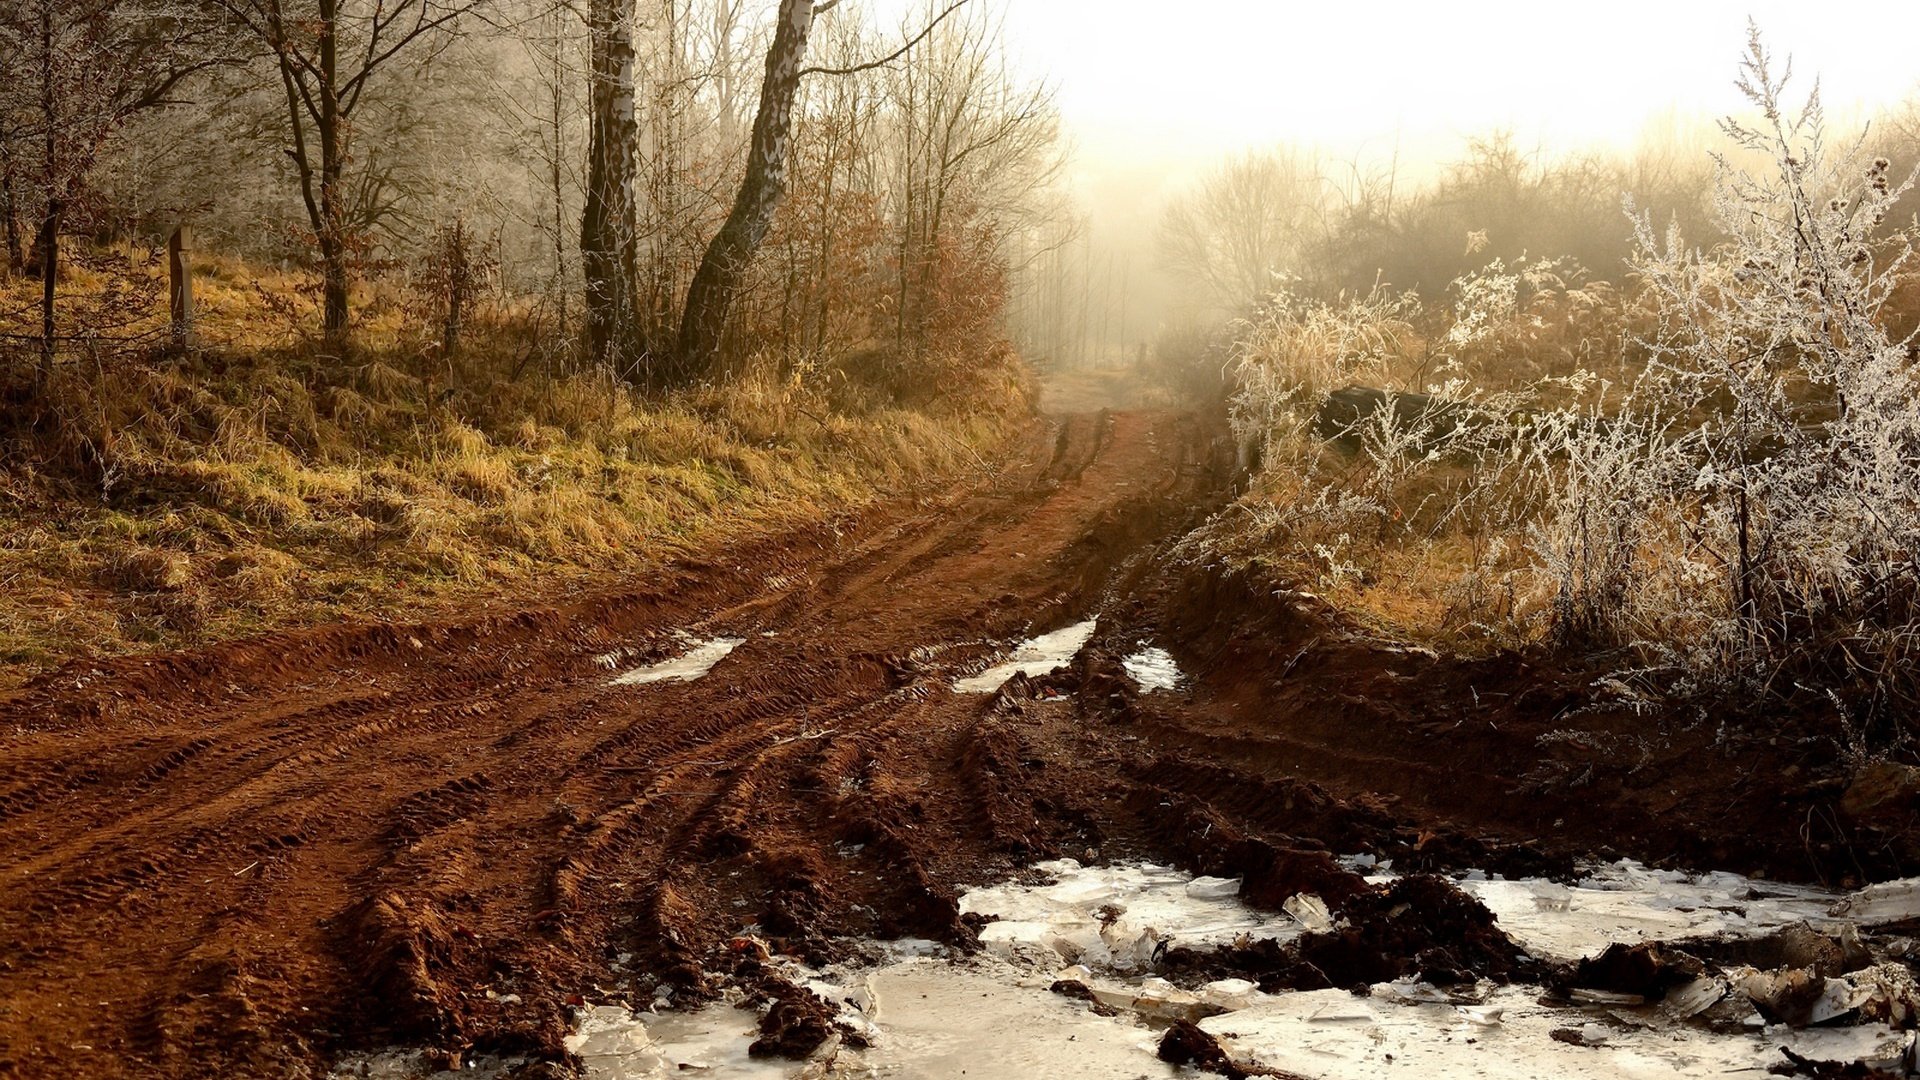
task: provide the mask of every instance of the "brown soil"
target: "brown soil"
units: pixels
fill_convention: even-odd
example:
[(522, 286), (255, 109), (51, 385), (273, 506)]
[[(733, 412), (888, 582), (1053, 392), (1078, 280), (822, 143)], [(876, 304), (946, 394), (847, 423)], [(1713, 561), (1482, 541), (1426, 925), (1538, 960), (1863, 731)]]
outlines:
[[(616, 982), (615, 959), (696, 998), (733, 974), (746, 927), (800, 955), (824, 956), (838, 935), (925, 935), (965, 944), (976, 928), (956, 912), (956, 891), (1054, 853), (1092, 860), (1152, 854), (1207, 873), (1246, 874), (1250, 899), (1272, 905), (1305, 888), (1359, 913), (1384, 903), (1331, 861), (1329, 851), (1371, 851), (1405, 868), (1567, 869), (1573, 857), (1609, 852), (1797, 877), (1893, 873), (1893, 848), (1862, 849), (1830, 807), (1837, 794), (1815, 746), (1719, 740), (1713, 730), (1577, 709), (1584, 681), (1514, 659), (1453, 663), (1363, 640), (1307, 600), (1176, 557), (1171, 542), (1217, 507), (1233, 484), (1231, 447), (1201, 418), (1175, 413), (1098, 413), (1042, 424), (997, 479), (715, 555), (613, 593), (453, 624), (333, 627), (201, 650), (65, 668), (0, 702), (0, 1076), (307, 1076), (338, 1051), (398, 1043), (435, 1047), (452, 1060), (479, 1050), (557, 1056), (574, 1006)], [(1325, 942), (1363, 973), (1512, 963), (1472, 906), (1425, 928), (1399, 924), (1395, 902), (1364, 940)], [(1073, 668), (979, 696), (949, 689), (1015, 639), (1098, 613), (1102, 630)], [(595, 656), (631, 645), (627, 666), (676, 652), (675, 630), (734, 634), (746, 643), (698, 682), (613, 687)], [(1139, 695), (1118, 663), (1143, 637), (1172, 649), (1190, 676), (1189, 691)], [(796, 999), (766, 1033), (771, 1051), (791, 1052), (825, 1023)]]

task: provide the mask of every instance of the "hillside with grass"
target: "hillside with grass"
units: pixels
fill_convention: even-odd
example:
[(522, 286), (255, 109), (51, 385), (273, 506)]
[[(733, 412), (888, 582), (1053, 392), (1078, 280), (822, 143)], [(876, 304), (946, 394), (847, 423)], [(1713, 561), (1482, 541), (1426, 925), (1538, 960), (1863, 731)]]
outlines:
[[(512, 606), (619, 580), (731, 539), (828, 519), (886, 496), (978, 473), (1032, 413), (1032, 377), (1013, 344), (1024, 238), (1052, 214), (1061, 152), (1049, 91), (995, 64), (999, 32), (987, 11), (932, 11), (904, 36), (862, 15), (768, 21), (729, 6), (700, 35), (596, 8), (589, 19), (521, 2), (347, 7), (288, 23), (276, 0), (114, 0), (84, 12), (45, 0), (0, 7), (0, 59), (25, 77), (0, 88), (0, 686), (84, 658), (201, 644), (324, 619), (418, 617), (480, 599)], [(615, 81), (588, 74), (610, 56), (644, 56)], [(801, 77), (805, 58), (843, 73)]]
[[(42, 387), (19, 381), (10, 387), (0, 480), (0, 659), (10, 683), (74, 658), (194, 644), (340, 617), (420, 617), (475, 598), (535, 600), (611, 582), (676, 556), (711, 549), (731, 537), (822, 520), (894, 493), (981, 471), (1029, 412), (1028, 375), (1004, 352), (980, 369), (975, 395), (899, 404), (856, 358), (802, 380), (768, 370), (670, 395), (646, 394), (602, 368), (558, 371), (532, 358), (548, 344), (526, 314), (508, 303), (480, 308), (469, 327), (470, 344), (450, 358), (409, 319), (400, 289), (367, 287), (354, 349), (340, 357), (300, 339), (306, 316), (297, 279), (231, 258), (200, 263), (200, 334), (219, 345), (59, 368)], [(74, 272), (65, 286), (80, 304), (107, 279)]]

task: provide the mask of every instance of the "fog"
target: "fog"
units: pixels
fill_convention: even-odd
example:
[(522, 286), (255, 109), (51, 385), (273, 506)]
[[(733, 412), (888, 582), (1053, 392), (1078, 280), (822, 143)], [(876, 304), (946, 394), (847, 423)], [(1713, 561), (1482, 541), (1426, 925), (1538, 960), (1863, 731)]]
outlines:
[[(1071, 150), (1066, 182), (1080, 217), (1079, 261), (1088, 269), (1093, 308), (1110, 292), (1117, 311), (1092, 319), (1126, 329), (1126, 344), (1106, 351), (1125, 356), (1179, 315), (1174, 284), (1159, 270), (1156, 237), (1165, 206), (1229, 154), (1287, 146), (1319, 162), (1330, 178), (1391, 171), (1402, 185), (1417, 187), (1460, 158), (1470, 139), (1506, 131), (1521, 151), (1543, 162), (1574, 154), (1628, 155), (1647, 145), (1690, 149), (1702, 161), (1718, 136), (1714, 123), (1743, 105), (1732, 82), (1750, 17), (1778, 55), (1791, 58), (1802, 89), (1817, 76), (1828, 111), (1845, 131), (1911, 97), (1920, 81), (1910, 44), (1920, 38), (1920, 5), (1871, 2), (1838, 19), (1827, 7), (1764, 0), (1748, 3), (1635, 1), (1583, 6), (1512, 3), (1435, 4), (1398, 0), (1362, 5), (1298, 5), (1249, 0), (1205, 0), (1177, 5), (1130, 0), (1012, 0), (1002, 11), (1008, 53), (1016, 67), (1052, 86)], [(911, 23), (923, 6), (915, 0), (872, 0), (878, 21)]]

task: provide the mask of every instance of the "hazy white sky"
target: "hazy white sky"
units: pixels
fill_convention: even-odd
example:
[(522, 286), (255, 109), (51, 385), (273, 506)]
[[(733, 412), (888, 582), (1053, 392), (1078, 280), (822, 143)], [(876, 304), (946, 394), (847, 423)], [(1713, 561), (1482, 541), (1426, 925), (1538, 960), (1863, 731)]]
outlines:
[[(1460, 154), (1466, 137), (1510, 128), (1523, 148), (1556, 151), (1630, 145), (1653, 124), (1701, 133), (1703, 155), (1718, 135), (1706, 121), (1744, 109), (1734, 83), (1751, 15), (1778, 60), (1791, 55), (1801, 91), (1818, 75), (1831, 117), (1860, 117), (1920, 90), (1920, 0), (1590, 0), (1586, 2), (1479, 0), (976, 0), (1003, 10), (1007, 45), (1022, 70), (1053, 83), (1075, 154), (1071, 177), (1096, 246), (1121, 265), (1151, 266), (1152, 237), (1164, 202), (1230, 151), (1286, 143), (1312, 148), (1328, 159), (1380, 165), (1396, 156), (1403, 176), (1417, 179)], [(863, 0), (883, 23), (921, 24), (926, 0)]]
[(1620, 0), (1585, 3), (1385, 0), (1305, 3), (1232, 0), (1005, 0), (1008, 42), (1027, 69), (1056, 81), (1067, 124), (1086, 148), (1101, 153), (1185, 154), (1284, 140), (1349, 147), (1360, 142), (1448, 138), (1508, 126), (1530, 143), (1581, 145), (1597, 141), (1631, 141), (1649, 117), (1669, 108), (1719, 115), (1738, 105), (1731, 85), (1749, 14), (1757, 20), (1777, 54), (1793, 53), (1797, 72), (1820, 75), (1831, 108), (1890, 101), (1920, 86), (1920, 1), (1862, 0), (1847, 4), (1801, 0)]

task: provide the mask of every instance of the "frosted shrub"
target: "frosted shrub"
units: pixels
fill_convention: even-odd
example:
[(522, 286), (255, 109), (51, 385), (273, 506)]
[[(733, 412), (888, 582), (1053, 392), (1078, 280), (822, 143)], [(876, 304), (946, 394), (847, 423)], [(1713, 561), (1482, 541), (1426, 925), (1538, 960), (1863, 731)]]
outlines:
[(1377, 289), (1364, 297), (1331, 303), (1312, 300), (1284, 291), (1271, 298), (1255, 316), (1233, 327), (1232, 363), (1236, 389), (1229, 406), (1236, 439), (1260, 445), (1269, 453), (1310, 426), (1312, 411), (1328, 391), (1355, 382), (1380, 382), (1393, 365), (1407, 353), (1416, 334), (1412, 322), (1421, 307), (1416, 296)]
[(1730, 241), (1710, 252), (1690, 251), (1677, 233), (1658, 234), (1645, 214), (1637, 219), (1634, 267), (1654, 316), (1638, 343), (1647, 365), (1608, 423), (1573, 425), (1540, 465), (1550, 480), (1533, 539), (1543, 570), (1557, 582), (1559, 630), (1568, 635), (1638, 645), (1692, 688), (1775, 698), (1815, 695), (1840, 704), (1853, 724), (1866, 725), (1915, 705), (1920, 615), (1915, 559), (1920, 533), (1920, 405), (1912, 341), (1891, 339), (1884, 314), (1889, 297), (1911, 270), (1916, 231), (1887, 221), (1891, 206), (1912, 184), (1892, 179), (1885, 159), (1866, 160), (1858, 145), (1836, 151), (1826, 145), (1817, 88), (1791, 115), (1756, 32), (1743, 65), (1740, 88), (1761, 115), (1754, 125), (1725, 121), (1734, 156), (1720, 156), (1715, 211)]
[[(1239, 437), (1264, 449), (1264, 471), (1217, 546), (1275, 560), (1357, 600), (1398, 574), (1372, 605), (1403, 626), (1425, 614), (1508, 641), (1555, 640), (1564, 648), (1619, 663), (1606, 683), (1631, 695), (1833, 710), (1856, 751), (1905, 737), (1899, 718), (1920, 712), (1920, 349), (1892, 331), (1899, 296), (1914, 292), (1919, 223), (1891, 221), (1893, 206), (1914, 186), (1860, 146), (1828, 147), (1817, 90), (1791, 113), (1756, 33), (1738, 83), (1760, 118), (1723, 124), (1730, 146), (1718, 157), (1714, 208), (1725, 242), (1703, 252), (1643, 214), (1634, 217), (1630, 288), (1617, 291), (1564, 260), (1494, 262), (1455, 281), (1443, 305), (1384, 290), (1325, 303), (1284, 294), (1238, 328), (1232, 419)], [(1432, 398), (1356, 393), (1358, 418), (1331, 448), (1321, 407), (1329, 392), (1350, 384), (1423, 391)]]
[[(1481, 356), (1524, 334), (1515, 324), (1532, 317), (1520, 298), (1527, 270), (1495, 263), (1454, 283), (1452, 304), (1429, 309), (1412, 294), (1376, 289), (1365, 296), (1318, 302), (1283, 292), (1241, 326), (1232, 354), (1235, 386), (1231, 418), (1242, 445), (1257, 444), (1265, 467), (1255, 496), (1244, 504), (1247, 541), (1316, 576), (1319, 587), (1366, 586), (1376, 578), (1391, 547), (1456, 529), (1490, 505), (1475, 468), (1481, 456), (1510, 443), (1510, 417), (1524, 396), (1486, 392), (1472, 370)], [(1430, 390), (1431, 397), (1404, 396), (1357, 416), (1342, 434), (1346, 454), (1324, 447), (1321, 408), (1330, 392), (1350, 385), (1378, 388), (1410, 385)]]

